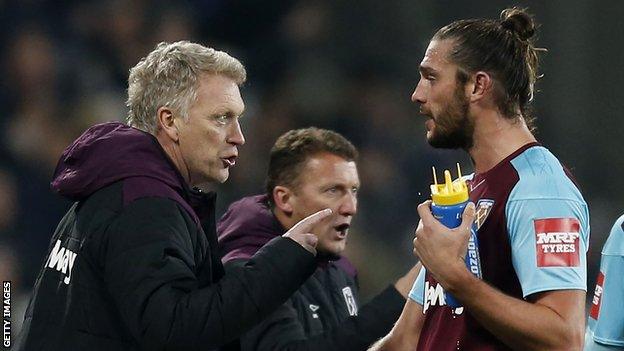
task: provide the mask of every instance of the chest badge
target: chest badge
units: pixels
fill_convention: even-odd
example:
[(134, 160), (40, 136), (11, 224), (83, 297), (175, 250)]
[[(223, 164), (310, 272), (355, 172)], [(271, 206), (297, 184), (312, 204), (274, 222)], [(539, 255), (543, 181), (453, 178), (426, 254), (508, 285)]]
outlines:
[(494, 200), (486, 199), (480, 199), (476, 205), (475, 220), (476, 230), (478, 231), (483, 224), (487, 218), (495, 202)]
[(342, 289), (343, 296), (344, 296), (348, 311), (350, 316), (357, 316), (358, 312), (358, 307), (353, 294), (351, 288), (347, 286)]
[(312, 317), (316, 319), (320, 318), (319, 317), (317, 313), (316, 313), (320, 307), (319, 305), (310, 304), (309, 307), (312, 312)]

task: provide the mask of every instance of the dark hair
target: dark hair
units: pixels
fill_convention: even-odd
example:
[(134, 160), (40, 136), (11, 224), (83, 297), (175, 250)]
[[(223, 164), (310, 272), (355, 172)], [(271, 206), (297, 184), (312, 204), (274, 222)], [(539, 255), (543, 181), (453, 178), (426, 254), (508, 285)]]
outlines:
[(348, 161), (355, 161), (358, 156), (358, 152), (351, 142), (341, 135), (333, 131), (311, 127), (308, 128), (293, 130), (287, 132), (278, 138), (270, 152), (270, 157), (266, 187), (267, 194), (269, 195), (269, 201), (273, 203), (272, 193), (274, 188), (279, 185), (296, 186), (299, 179), (299, 175), (307, 160), (311, 157), (324, 152), (336, 155), (341, 157)]
[(547, 50), (534, 47), (534, 35), (536, 31), (536, 25), (531, 15), (527, 13), (525, 9), (515, 7), (503, 10), (499, 20), (479, 19), (462, 20), (454, 22), (440, 29), (434, 36), (432, 40), (441, 40), (450, 39), (454, 41), (454, 47), (449, 58), (459, 66), (458, 79), (463, 85), (468, 81), (469, 75), (478, 71), (484, 71), (492, 75), (494, 81), (495, 97), (497, 105), (503, 115), (509, 118), (516, 118), (519, 111), (525, 117), (527, 125), (532, 128), (532, 118), (530, 114), (530, 103), (533, 99), (534, 85), (538, 78), (538, 52)]

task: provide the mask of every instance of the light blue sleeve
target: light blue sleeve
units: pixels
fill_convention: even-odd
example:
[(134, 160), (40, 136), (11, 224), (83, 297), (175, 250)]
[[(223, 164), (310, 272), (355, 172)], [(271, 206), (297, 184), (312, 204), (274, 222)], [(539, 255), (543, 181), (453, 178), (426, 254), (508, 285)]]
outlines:
[(426, 271), (423, 265), (419, 273), (409, 294), (409, 298), (421, 305), (423, 305), (424, 291), (424, 284)]
[[(587, 204), (574, 184), (567, 176), (558, 160), (543, 147), (530, 149), (512, 162), (518, 173), (520, 179), (510, 194), (506, 207), (507, 226), (512, 252), (512, 262), (522, 288), (524, 298), (538, 292), (554, 290), (573, 289), (587, 290), (586, 281), (587, 276), (586, 259), (589, 237), (589, 216)], [(578, 222), (578, 236), (571, 231), (567, 233), (556, 232), (538, 233), (539, 223), (558, 221)], [(576, 262), (557, 265), (544, 264), (544, 259), (556, 259), (573, 257)], [(548, 250), (557, 250), (556, 253), (548, 253)]]
[[(597, 308), (597, 319), (593, 318), (591, 312), (588, 320), (588, 326), (591, 340), (586, 340), (586, 346), (597, 343), (605, 345), (616, 346), (622, 348), (624, 347), (624, 231), (622, 227), (624, 220), (624, 215), (616, 221), (604, 246), (602, 252), (600, 271), (603, 277), (603, 283), (601, 288), (597, 287), (592, 300), (592, 308)], [(591, 347), (586, 349), (593, 350)]]
[(593, 334), (588, 325), (586, 329), (584, 351), (620, 351), (624, 350), (624, 347), (612, 346), (606, 345), (598, 343), (593, 339)]

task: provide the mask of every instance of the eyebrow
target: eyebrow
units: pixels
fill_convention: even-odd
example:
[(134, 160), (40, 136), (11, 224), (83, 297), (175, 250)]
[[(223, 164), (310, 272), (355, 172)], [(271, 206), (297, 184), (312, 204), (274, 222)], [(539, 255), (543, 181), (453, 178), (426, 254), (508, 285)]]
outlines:
[(429, 66), (420, 65), (419, 67), (419, 71), (424, 75), (431, 74), (436, 74), (439, 72), (433, 68)]
[(239, 115), (233, 109), (227, 108), (219, 108), (215, 110), (214, 115), (226, 115), (240, 118), (241, 117), (245, 114), (246, 110), (245, 106)]

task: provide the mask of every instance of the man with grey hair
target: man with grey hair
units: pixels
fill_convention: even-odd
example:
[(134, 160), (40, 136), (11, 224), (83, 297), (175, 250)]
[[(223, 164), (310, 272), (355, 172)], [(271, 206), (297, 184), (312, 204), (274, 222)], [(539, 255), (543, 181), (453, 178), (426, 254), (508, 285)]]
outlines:
[(130, 71), (128, 94), (128, 125), (117, 122), (100, 124), (90, 128), (64, 151), (55, 172), (51, 187), (61, 195), (75, 201), (55, 231), (24, 320), (24, 327), (17, 343), (17, 350), (177, 350), (218, 348), (234, 340), (283, 303), (315, 270), (316, 236), (310, 233), (313, 227), (330, 214), (331, 210), (320, 211), (304, 219), (283, 235), (270, 242), (244, 265), (225, 274), (216, 249), (214, 194), (201, 191), (205, 183), (226, 181), (244, 140), (239, 121), (245, 108), (238, 88), (246, 79), (245, 69), (239, 61), (225, 53), (193, 43), (182, 41), (160, 44)]

